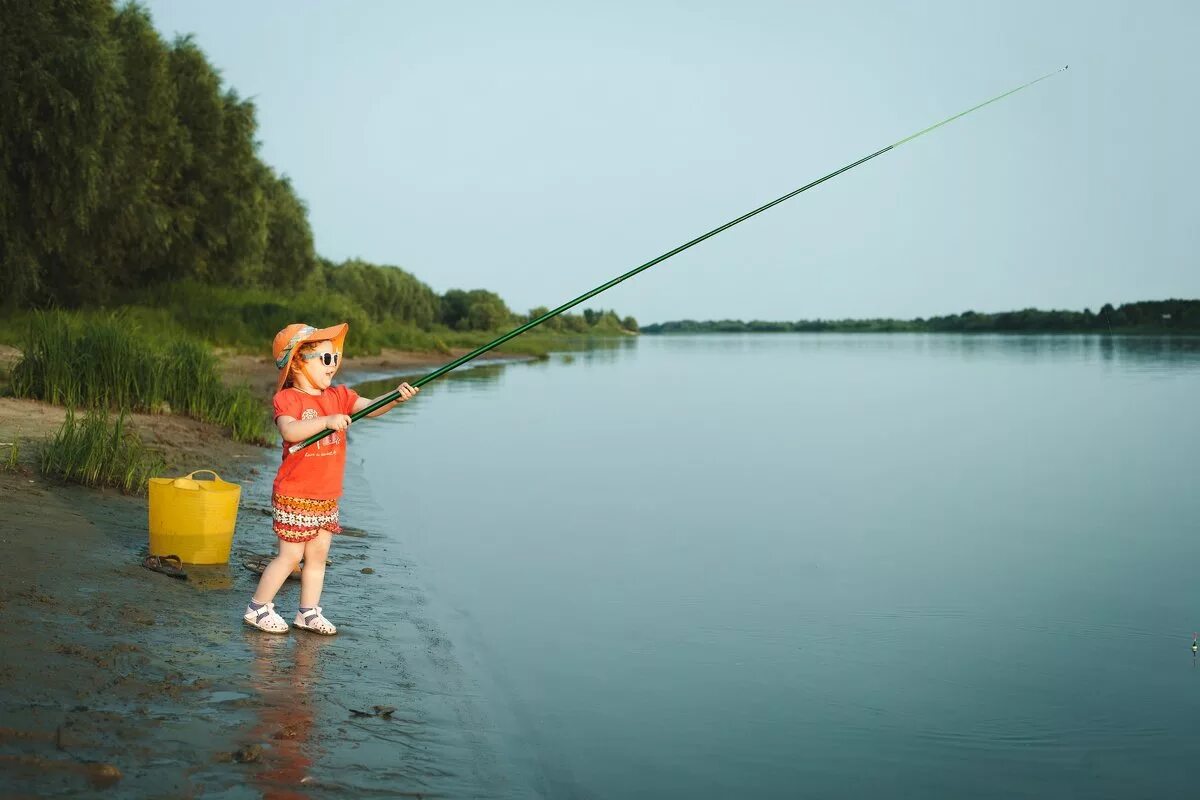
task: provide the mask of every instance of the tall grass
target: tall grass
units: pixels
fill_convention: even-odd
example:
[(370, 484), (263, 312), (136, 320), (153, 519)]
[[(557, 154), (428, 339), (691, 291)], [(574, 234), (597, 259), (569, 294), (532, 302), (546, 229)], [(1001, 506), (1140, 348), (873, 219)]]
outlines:
[(127, 494), (141, 493), (145, 488), (148, 478), (162, 471), (164, 465), (160, 458), (144, 446), (135, 434), (125, 429), (126, 415), (121, 413), (111, 423), (107, 412), (101, 409), (91, 409), (82, 420), (77, 419), (73, 410), (68, 410), (67, 418), (53, 439), (46, 443), (40, 452), (39, 467), (43, 474), (90, 486), (112, 486)]
[(271, 441), (267, 408), (245, 387), (230, 389), (221, 382), (216, 358), (205, 344), (187, 339), (162, 340), (141, 330), (137, 321), (122, 313), (81, 315), (56, 312), (35, 313), (29, 317), (22, 358), (13, 369), (11, 380), (13, 394), (69, 406), (155, 413), (173, 411), (232, 429), (235, 440), (264, 443)]
[(9, 452), (6, 458), (0, 461), (0, 471), (14, 472), (20, 470), (20, 446), (18, 441), (15, 440), (10, 443), (0, 443), (0, 446), (9, 446)]

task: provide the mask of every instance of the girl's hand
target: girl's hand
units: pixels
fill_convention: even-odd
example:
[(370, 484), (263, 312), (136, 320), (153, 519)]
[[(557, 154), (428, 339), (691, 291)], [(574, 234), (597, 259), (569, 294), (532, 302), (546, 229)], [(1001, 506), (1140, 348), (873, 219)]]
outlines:
[(419, 388), (415, 388), (406, 382), (399, 384), (396, 390), (400, 396), (395, 402), (400, 403), (407, 401), (417, 394), (420, 390)]
[(343, 414), (333, 414), (325, 417), (324, 421), (326, 428), (335, 431), (341, 431), (348, 427), (351, 423), (351, 416)]

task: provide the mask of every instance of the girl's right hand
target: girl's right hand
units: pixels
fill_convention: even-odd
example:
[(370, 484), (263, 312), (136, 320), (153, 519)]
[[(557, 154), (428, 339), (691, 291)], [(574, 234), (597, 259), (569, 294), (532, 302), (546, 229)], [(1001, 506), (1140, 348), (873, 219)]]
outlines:
[(326, 428), (335, 431), (342, 431), (351, 424), (351, 416), (343, 414), (333, 414), (325, 417), (324, 420)]

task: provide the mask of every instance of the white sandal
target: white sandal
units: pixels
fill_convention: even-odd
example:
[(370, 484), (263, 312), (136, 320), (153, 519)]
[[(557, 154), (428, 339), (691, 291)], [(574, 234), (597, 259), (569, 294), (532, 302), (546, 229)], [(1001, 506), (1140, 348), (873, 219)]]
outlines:
[(298, 612), (296, 618), (293, 623), (294, 627), (323, 635), (333, 635), (337, 634), (337, 628), (323, 616), (322, 607), (314, 607), (306, 612)]
[(267, 603), (257, 610), (248, 605), (246, 613), (243, 618), (245, 623), (266, 632), (279, 634), (288, 632), (288, 627), (286, 622), (279, 614), (275, 612), (273, 603)]

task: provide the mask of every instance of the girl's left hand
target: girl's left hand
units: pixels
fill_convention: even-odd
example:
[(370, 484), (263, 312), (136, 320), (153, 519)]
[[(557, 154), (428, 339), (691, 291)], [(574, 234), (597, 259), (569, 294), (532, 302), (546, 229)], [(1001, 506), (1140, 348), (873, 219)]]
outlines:
[(400, 403), (407, 401), (417, 394), (420, 390), (419, 388), (415, 388), (406, 382), (399, 385), (396, 389), (400, 396), (395, 402)]

